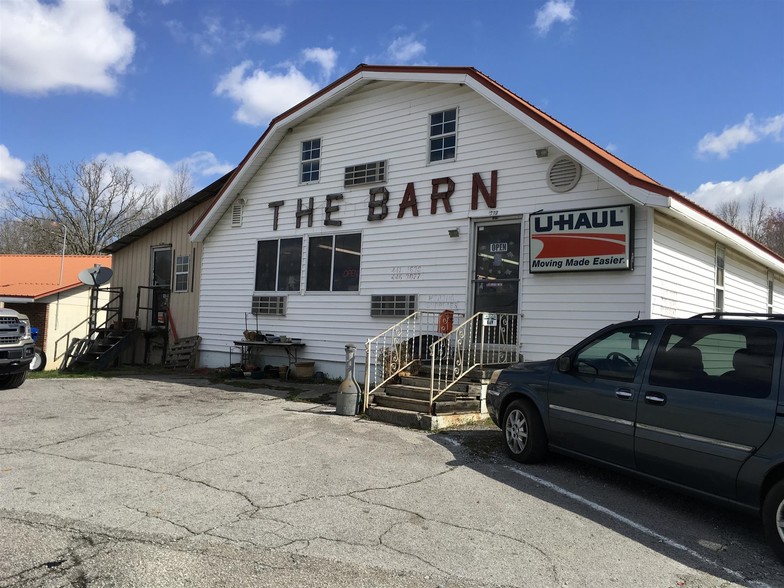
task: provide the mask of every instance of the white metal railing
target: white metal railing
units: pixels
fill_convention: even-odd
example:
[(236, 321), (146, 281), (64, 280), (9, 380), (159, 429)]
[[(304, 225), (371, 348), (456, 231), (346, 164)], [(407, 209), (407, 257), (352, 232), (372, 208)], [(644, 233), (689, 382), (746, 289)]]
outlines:
[(433, 342), (429, 351), (431, 365), (430, 402), (430, 413), (432, 414), (434, 401), (474, 368), (493, 365), (506, 365), (519, 362), (518, 329), (518, 315), (511, 314), (479, 312), (470, 317), (441, 338)]
[(418, 360), (425, 360), (429, 358), (431, 345), (452, 329), (452, 320), (460, 320), (464, 314), (447, 311), (417, 311), (366, 342), (366, 358), (365, 381), (363, 397), (363, 407), (367, 409), (370, 395), (380, 388)]

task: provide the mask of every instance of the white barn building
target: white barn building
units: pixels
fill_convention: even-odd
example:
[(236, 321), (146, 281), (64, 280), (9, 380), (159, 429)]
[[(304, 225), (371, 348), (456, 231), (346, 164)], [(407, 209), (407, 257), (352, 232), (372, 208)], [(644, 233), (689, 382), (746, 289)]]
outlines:
[(358, 379), (365, 363), (364, 344), (412, 311), (455, 311), (454, 323), (479, 311), (513, 314), (518, 350), (527, 359), (553, 358), (582, 338), (608, 324), (637, 317), (684, 317), (718, 310), (755, 313), (784, 312), (784, 260), (687, 199), (613, 156), (471, 67), (361, 66), (273, 120), (191, 232), (192, 241), (203, 243), (198, 332), (202, 339), (201, 364), (210, 367), (227, 366), (232, 345), (248, 328), (302, 339), (300, 355), (316, 362), (316, 369), (338, 378), (344, 374), (345, 344), (357, 344)]

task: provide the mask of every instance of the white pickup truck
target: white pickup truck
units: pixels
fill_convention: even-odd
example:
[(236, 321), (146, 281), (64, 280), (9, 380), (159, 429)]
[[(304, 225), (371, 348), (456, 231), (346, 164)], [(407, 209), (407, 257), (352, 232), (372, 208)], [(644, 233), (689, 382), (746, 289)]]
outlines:
[(25, 381), (30, 364), (35, 354), (30, 322), (27, 316), (11, 309), (0, 308), (0, 390), (10, 389), (19, 387)]

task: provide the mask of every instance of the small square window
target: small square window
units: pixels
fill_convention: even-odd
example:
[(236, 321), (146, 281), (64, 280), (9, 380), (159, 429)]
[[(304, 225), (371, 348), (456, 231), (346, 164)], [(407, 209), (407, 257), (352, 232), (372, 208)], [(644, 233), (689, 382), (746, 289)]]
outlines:
[(448, 160), (454, 160), (456, 155), (456, 134), (457, 108), (445, 111), (431, 114), (430, 117), (429, 140), (429, 161), (434, 162)]

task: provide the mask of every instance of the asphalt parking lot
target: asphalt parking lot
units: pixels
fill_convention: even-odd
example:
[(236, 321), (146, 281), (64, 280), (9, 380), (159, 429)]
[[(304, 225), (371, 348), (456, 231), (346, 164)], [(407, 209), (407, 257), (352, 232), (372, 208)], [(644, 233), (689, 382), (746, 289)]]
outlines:
[(329, 387), (275, 385), (243, 389), (191, 376), (169, 377), (152, 376), (90, 379), (30, 379), (18, 390), (0, 392), (0, 586), (80, 587), (93, 586), (267, 586), (428, 587), (535, 586), (539, 587), (626, 586), (665, 587), (784, 586), (784, 570), (764, 543), (757, 520), (557, 456), (536, 467), (522, 467), (506, 459), (500, 451), (500, 432), (488, 427), (431, 434), (338, 415), (329, 401)]

